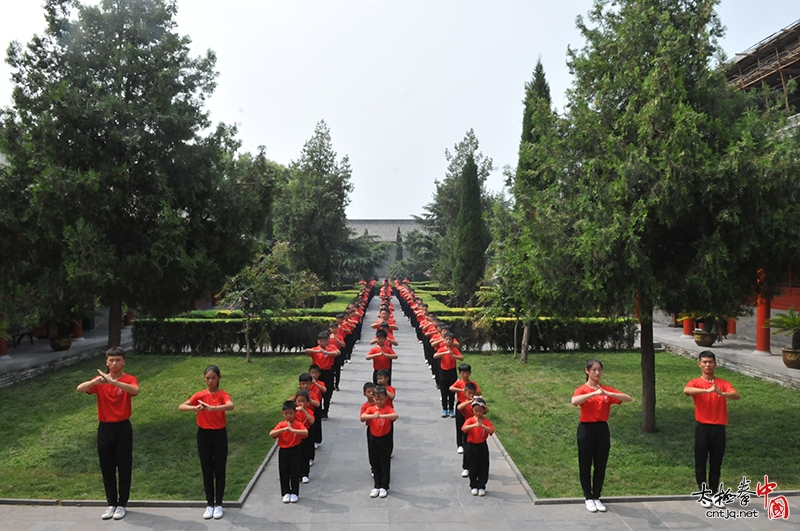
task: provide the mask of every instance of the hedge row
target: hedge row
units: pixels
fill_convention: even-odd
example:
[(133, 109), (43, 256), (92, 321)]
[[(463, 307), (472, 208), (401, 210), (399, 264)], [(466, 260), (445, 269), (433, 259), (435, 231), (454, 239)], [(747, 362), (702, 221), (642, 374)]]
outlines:
[[(610, 319), (588, 318), (565, 321), (548, 318), (542, 318), (533, 322), (532, 333), (528, 344), (533, 351), (562, 351), (570, 349), (588, 350), (611, 349), (633, 349), (638, 333), (638, 328), (636, 319)], [(481, 350), (486, 344), (498, 350), (509, 351), (514, 350), (514, 328), (517, 323), (517, 344), (521, 342), (524, 323), (513, 318), (496, 318), (492, 320), (480, 320), (470, 317), (452, 317), (444, 316), (439, 319), (448, 323), (461, 344), (463, 350)]]
[[(245, 346), (245, 319), (170, 319), (161, 321), (146, 319), (136, 319), (132, 325), (133, 347), (138, 353), (189, 353), (196, 354), (229, 353), (243, 351)], [(251, 321), (250, 336), (252, 345), (261, 351), (295, 351), (315, 345), (318, 333), (330, 325), (331, 319), (327, 317), (306, 316), (302, 317), (284, 317), (272, 319), (255, 319)]]

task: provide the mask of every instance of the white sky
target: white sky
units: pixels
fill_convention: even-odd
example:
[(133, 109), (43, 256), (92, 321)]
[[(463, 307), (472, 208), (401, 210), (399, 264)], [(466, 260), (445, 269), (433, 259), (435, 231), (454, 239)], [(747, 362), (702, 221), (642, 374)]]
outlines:
[[(582, 47), (574, 17), (587, 12), (592, 0), (539, 1), (527, 0), (406, 0), (402, 2), (307, 0), (178, 0), (179, 31), (192, 37), (195, 56), (210, 48), (217, 53), (218, 87), (208, 104), (213, 122), (236, 123), (246, 152), (264, 144), (269, 158), (286, 165), (295, 158), (321, 118), (330, 126), (334, 150), (351, 158), (354, 189), (347, 212), (350, 219), (394, 219), (419, 214), (432, 197), (435, 179), (442, 179), (446, 166), (444, 150), (462, 139), (467, 129), (474, 128), (484, 154), (493, 158), (496, 169), (487, 184), (493, 191), (502, 189), (502, 166), (516, 164), (521, 124), (524, 83), (530, 80), (537, 58), (541, 56), (555, 104), (561, 111), (565, 104), (564, 94), (571, 81), (566, 65), (566, 46)], [(728, 31), (721, 45), (730, 57), (800, 18), (798, 0), (723, 0), (717, 10)], [(0, 43), (4, 48), (12, 39), (25, 43), (44, 29), (42, 0), (0, 0)], [(0, 64), (0, 107), (11, 105), (10, 68)]]

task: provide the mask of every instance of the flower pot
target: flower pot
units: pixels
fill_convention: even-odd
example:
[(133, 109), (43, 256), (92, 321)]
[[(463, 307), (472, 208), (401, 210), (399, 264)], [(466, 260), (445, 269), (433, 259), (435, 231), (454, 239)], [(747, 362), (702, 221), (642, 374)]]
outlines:
[(701, 347), (711, 347), (715, 342), (717, 338), (717, 332), (712, 332), (694, 331), (694, 340), (697, 345)]
[(784, 363), (787, 368), (800, 369), (800, 350), (795, 350), (788, 348), (782, 348), (782, 358)]
[(49, 340), (51, 348), (55, 351), (63, 351), (69, 349), (71, 345), (72, 339), (72, 335), (64, 335), (62, 336), (58, 336), (50, 337)]

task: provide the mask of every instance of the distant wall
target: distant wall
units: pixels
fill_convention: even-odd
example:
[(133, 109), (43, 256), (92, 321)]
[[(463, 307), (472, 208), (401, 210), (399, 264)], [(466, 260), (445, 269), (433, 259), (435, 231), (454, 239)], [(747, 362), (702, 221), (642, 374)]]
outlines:
[[(347, 226), (358, 236), (363, 235), (365, 231), (372, 236), (377, 236), (379, 241), (395, 243), (398, 227), (403, 237), (412, 230), (421, 230), (422, 226), (416, 220), (410, 219), (390, 219), (388, 220), (347, 220)], [(389, 250), (384, 266), (377, 271), (378, 277), (383, 277), (387, 276), (389, 268), (394, 264), (396, 256), (396, 251), (394, 247)], [(408, 257), (409, 253), (404, 246), (404, 258)]]

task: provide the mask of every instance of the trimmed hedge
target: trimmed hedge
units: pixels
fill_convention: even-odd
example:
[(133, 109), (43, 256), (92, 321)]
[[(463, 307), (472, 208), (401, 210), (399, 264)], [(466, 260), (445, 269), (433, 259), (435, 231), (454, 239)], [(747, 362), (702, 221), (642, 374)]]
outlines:
[[(243, 351), (245, 346), (245, 319), (170, 319), (166, 320), (136, 319), (133, 324), (132, 333), (134, 350), (139, 353), (190, 353), (194, 354), (235, 353)], [(331, 318), (314, 316), (284, 317), (272, 319), (255, 319), (251, 321), (250, 335), (253, 346), (261, 351), (295, 351), (314, 346), (319, 332), (326, 329), (331, 323)]]
[[(562, 351), (570, 349), (585, 351), (589, 350), (612, 349), (616, 350), (633, 348), (638, 334), (637, 320), (631, 318), (619, 319), (587, 318), (564, 321), (548, 318), (541, 318), (533, 323), (532, 336), (529, 340), (529, 345), (533, 352)], [(510, 351), (514, 350), (514, 330), (516, 319), (503, 317), (490, 320), (477, 320), (472, 317), (456, 317), (444, 316), (439, 319), (449, 324), (462, 346), (462, 350), (480, 350), (488, 344), (499, 350)], [(521, 341), (524, 324), (520, 319), (518, 329), (518, 341)]]

